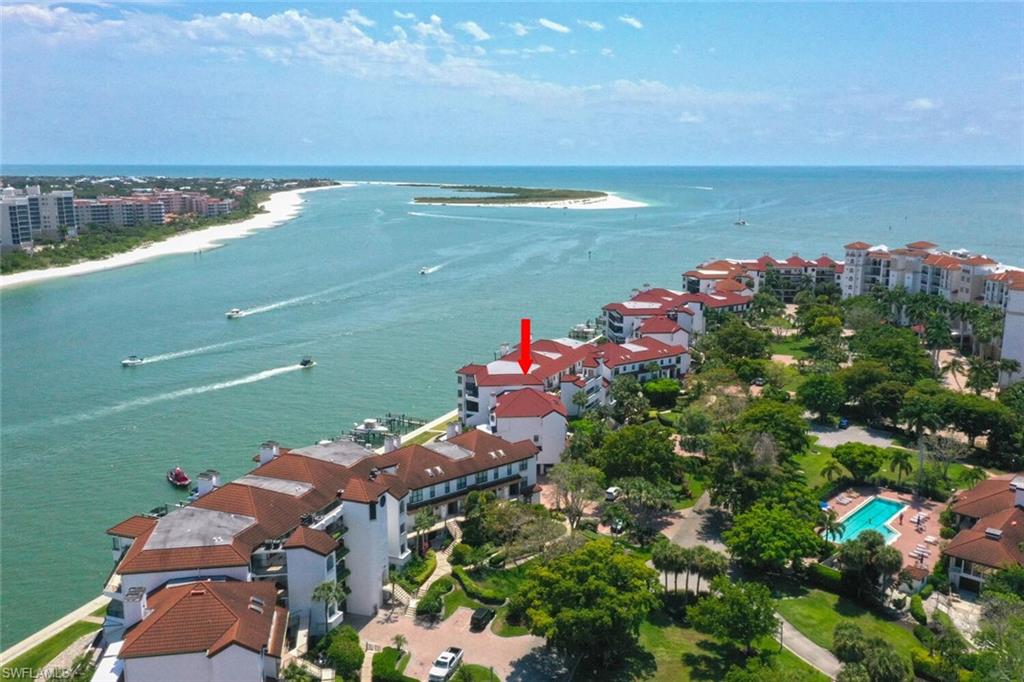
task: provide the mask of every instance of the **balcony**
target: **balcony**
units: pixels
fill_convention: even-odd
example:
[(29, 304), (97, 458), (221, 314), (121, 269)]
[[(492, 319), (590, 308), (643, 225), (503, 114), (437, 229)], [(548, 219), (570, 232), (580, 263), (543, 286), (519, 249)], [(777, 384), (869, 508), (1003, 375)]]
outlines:
[(255, 554), (251, 562), (250, 571), (254, 577), (276, 577), (285, 575), (287, 572), (287, 559), (283, 553), (276, 553), (272, 554)]

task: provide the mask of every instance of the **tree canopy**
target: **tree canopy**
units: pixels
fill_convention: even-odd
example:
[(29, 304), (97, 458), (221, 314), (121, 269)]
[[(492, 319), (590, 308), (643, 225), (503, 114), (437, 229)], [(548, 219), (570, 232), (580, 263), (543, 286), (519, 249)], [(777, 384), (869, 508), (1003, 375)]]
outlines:
[(821, 546), (821, 540), (810, 523), (783, 507), (757, 503), (750, 510), (736, 516), (731, 528), (724, 533), (725, 543), (734, 559), (747, 566), (762, 570), (779, 571), (805, 557), (815, 555)]
[(744, 652), (749, 655), (753, 650), (754, 641), (777, 631), (778, 621), (769, 589), (760, 583), (746, 582), (733, 583), (725, 576), (720, 576), (711, 581), (711, 595), (702, 599), (688, 610), (688, 615), (695, 628), (743, 648)]

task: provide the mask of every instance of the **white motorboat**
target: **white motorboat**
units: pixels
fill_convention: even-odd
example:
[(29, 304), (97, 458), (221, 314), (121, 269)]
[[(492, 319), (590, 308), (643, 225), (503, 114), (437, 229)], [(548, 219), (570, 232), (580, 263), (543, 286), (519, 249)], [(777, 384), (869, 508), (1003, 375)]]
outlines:
[(426, 275), (430, 273), (430, 268), (426, 267), (422, 267), (419, 272), (420, 275)]
[(144, 358), (136, 355), (131, 355), (121, 361), (122, 367), (130, 367), (140, 365), (144, 363)]
[(310, 356), (306, 356), (302, 358), (299, 364), (304, 369), (308, 369), (313, 367), (317, 364)]
[(238, 308), (233, 308), (227, 312), (225, 316), (229, 319), (233, 319), (238, 318), (245, 316), (242, 310)]

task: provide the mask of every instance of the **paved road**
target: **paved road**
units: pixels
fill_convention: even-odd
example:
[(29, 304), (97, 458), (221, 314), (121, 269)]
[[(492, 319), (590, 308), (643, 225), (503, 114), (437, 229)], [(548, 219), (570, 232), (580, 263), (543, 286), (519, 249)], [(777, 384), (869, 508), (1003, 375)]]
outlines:
[(841, 663), (830, 651), (814, 643), (779, 615), (782, 626), (782, 642), (784, 646), (806, 662), (830, 677), (835, 679), (841, 667)]
[(847, 429), (839, 429), (812, 423), (809, 432), (813, 435), (818, 436), (817, 444), (832, 448), (848, 442), (855, 442), (883, 447), (894, 446), (893, 439), (894, 434), (885, 430), (851, 424)]
[(706, 491), (691, 508), (677, 511), (671, 524), (662, 531), (673, 543), (683, 546), (690, 547), (698, 545), (706, 545), (717, 551), (724, 552), (725, 547), (721, 539), (721, 533), (723, 526), (723, 516), (719, 510), (711, 506), (709, 495)]

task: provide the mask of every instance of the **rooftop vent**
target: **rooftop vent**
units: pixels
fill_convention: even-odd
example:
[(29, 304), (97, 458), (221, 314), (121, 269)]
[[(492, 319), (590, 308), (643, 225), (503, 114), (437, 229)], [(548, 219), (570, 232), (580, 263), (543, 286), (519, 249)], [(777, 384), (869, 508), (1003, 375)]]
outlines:
[(380, 472), (380, 470), (376, 467), (374, 467), (370, 470), (369, 475), (369, 479), (371, 480), (375, 480), (378, 476)]
[(986, 537), (991, 539), (998, 540), (1002, 538), (1003, 532), (1001, 529), (993, 528), (986, 528), (985, 533)]
[(426, 468), (424, 472), (428, 475), (426, 476), (433, 478), (434, 474), (431, 468)]
[(206, 589), (201, 586), (195, 586), (190, 591), (190, 596), (202, 596), (206, 594)]
[(439, 475), (443, 475), (443, 471), (441, 467), (437, 466), (433, 467), (434, 471)]
[(260, 607), (263, 607), (265, 604), (264, 600), (259, 597), (253, 596), (250, 599), (250, 603)]

